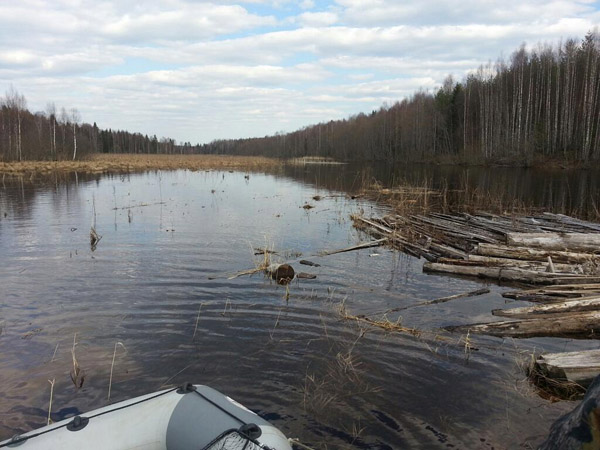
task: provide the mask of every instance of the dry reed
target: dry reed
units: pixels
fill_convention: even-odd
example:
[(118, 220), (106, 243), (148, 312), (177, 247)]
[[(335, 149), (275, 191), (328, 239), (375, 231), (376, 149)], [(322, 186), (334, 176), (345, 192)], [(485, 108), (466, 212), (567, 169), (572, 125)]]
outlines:
[(53, 398), (53, 393), (55, 382), (55, 378), (52, 379), (47, 381), (50, 383), (50, 395), (47, 420), (47, 425), (50, 425), (52, 422), (51, 418), (51, 414)]
[(110, 372), (109, 383), (108, 391), (107, 402), (110, 402), (111, 391), (113, 375), (113, 371), (115, 362), (117, 348), (119, 345), (127, 352), (126, 348), (122, 342), (116, 342), (114, 348), (111, 366)]

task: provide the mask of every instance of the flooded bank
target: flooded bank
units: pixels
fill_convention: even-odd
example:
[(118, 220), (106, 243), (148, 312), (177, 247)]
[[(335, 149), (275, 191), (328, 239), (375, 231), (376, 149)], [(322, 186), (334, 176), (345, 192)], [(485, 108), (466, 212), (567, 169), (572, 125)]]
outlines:
[[(501, 293), (512, 287), (446, 276), (423, 274), (421, 261), (389, 249), (373, 248), (319, 257), (320, 251), (346, 248), (365, 239), (351, 224), (351, 213), (382, 214), (381, 207), (365, 199), (349, 197), (368, 176), (393, 184), (374, 168), (370, 175), (350, 166), (290, 167), (275, 175), (223, 171), (195, 172), (183, 170), (121, 175), (71, 175), (53, 179), (6, 179), (0, 189), (0, 354), (0, 439), (46, 424), (50, 391), (48, 380), (55, 380), (51, 419), (57, 420), (107, 404), (112, 358), (114, 362), (110, 401), (117, 401), (187, 381), (211, 385), (252, 408), (287, 434), (315, 448), (513, 448), (541, 443), (554, 419), (575, 406), (571, 401), (554, 403), (539, 397), (526, 380), (522, 365), (535, 352), (579, 350), (592, 344), (564, 339), (505, 340), (484, 336), (472, 337), (468, 351), (462, 335), (442, 332), (442, 327), (492, 320), (490, 310), (506, 306)], [(491, 290), (486, 295), (406, 310), (388, 318), (422, 332), (418, 335), (380, 329), (346, 317), (381, 311), (484, 288)], [(286, 289), (260, 274), (230, 278), (234, 274), (257, 266), (256, 247), (276, 250), (274, 257), (318, 278), (294, 281)], [(521, 177), (508, 184), (516, 198), (531, 198), (543, 207), (553, 206), (555, 194), (548, 196), (542, 176), (539, 196), (524, 191)], [(89, 235), (95, 202), (97, 232), (103, 236), (94, 252), (90, 250)], [(72, 382), (73, 354), (85, 375), (80, 389)], [(565, 184), (590, 196), (599, 189), (593, 177), (581, 186)], [(571, 194), (563, 196), (565, 208), (583, 208)], [(484, 186), (506, 184), (481, 175)], [(300, 258), (320, 266), (299, 265)]]

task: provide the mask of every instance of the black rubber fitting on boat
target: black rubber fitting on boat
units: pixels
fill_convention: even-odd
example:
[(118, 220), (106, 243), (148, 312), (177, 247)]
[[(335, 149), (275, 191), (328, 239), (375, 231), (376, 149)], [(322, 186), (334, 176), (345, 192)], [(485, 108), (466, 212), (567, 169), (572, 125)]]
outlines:
[(184, 394), (196, 391), (196, 387), (191, 383), (190, 382), (186, 382), (175, 391), (179, 394)]
[(12, 437), (10, 441), (7, 445), (7, 447), (15, 447), (19, 446), (27, 441), (29, 438), (28, 436), (24, 436), (17, 434)]
[(262, 432), (261, 428), (257, 425), (253, 423), (248, 423), (250, 424), (246, 424), (239, 428), (238, 432), (244, 435), (253, 440), (257, 439), (261, 436)]
[(89, 418), (85, 417), (77, 416), (75, 416), (72, 421), (68, 423), (66, 428), (70, 431), (78, 431), (84, 428), (88, 425), (89, 421)]

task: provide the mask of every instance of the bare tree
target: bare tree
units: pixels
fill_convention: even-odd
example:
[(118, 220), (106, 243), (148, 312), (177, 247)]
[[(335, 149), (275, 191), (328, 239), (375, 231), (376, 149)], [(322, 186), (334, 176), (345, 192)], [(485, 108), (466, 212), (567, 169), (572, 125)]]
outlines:
[(73, 129), (74, 149), (73, 156), (73, 160), (77, 159), (76, 158), (77, 150), (77, 127), (81, 119), (81, 117), (77, 109), (72, 107), (70, 116), (71, 122)]
[(46, 113), (50, 123), (51, 134), (50, 149), (51, 155), (55, 160), (57, 156), (56, 147), (56, 107), (54, 102), (49, 102), (46, 107)]
[(18, 160), (22, 161), (22, 137), (21, 128), (23, 112), (27, 109), (25, 97), (21, 94), (11, 85), (9, 89), (6, 93), (5, 104), (9, 110), (15, 111), (17, 117), (16, 142), (16, 151)]

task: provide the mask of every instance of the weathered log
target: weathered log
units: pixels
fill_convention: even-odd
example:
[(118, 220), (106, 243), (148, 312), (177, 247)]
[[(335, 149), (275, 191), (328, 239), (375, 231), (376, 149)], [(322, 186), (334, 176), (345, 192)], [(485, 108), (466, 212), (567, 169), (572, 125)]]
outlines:
[(584, 398), (578, 406), (571, 412), (558, 419), (552, 426), (548, 437), (544, 443), (539, 447), (539, 450), (573, 450), (596, 449), (600, 448), (600, 425), (599, 421), (600, 413), (600, 377), (596, 377), (590, 386)]
[(600, 232), (600, 224), (585, 221), (568, 216), (561, 214), (554, 214), (547, 212), (543, 213), (546, 218), (550, 218), (562, 224), (572, 225), (582, 228), (595, 231)]
[[(514, 259), (477, 255), (468, 255), (468, 261), (484, 263), (484, 264), (494, 266), (508, 267), (529, 268), (540, 271), (546, 271), (548, 264), (541, 261), (532, 261), (520, 259)], [(554, 272), (575, 273), (583, 270), (582, 267), (574, 264), (553, 263)]]
[(534, 301), (557, 301), (561, 302), (568, 298), (577, 298), (593, 296), (597, 293), (600, 294), (600, 284), (569, 284), (565, 285), (556, 285), (546, 286), (542, 288), (514, 291), (509, 291), (502, 293), (503, 297), (517, 300)]
[(446, 327), (447, 331), (452, 331), (464, 333), (468, 332), (473, 333), (486, 334), (499, 337), (529, 338), (532, 337), (566, 337), (590, 339), (596, 339), (600, 338), (600, 311), (574, 314), (560, 314), (548, 315), (540, 319), (528, 319), (520, 321), (506, 321), (457, 326)]
[(496, 309), (492, 310), (492, 314), (498, 316), (516, 318), (534, 318), (544, 314), (581, 312), (592, 311), (600, 311), (600, 297), (589, 297), (591, 298), (571, 300), (560, 303), (554, 303), (546, 305), (538, 305), (530, 307), (524, 307), (505, 309)]
[(299, 264), (316, 267), (320, 267), (320, 264), (312, 262), (313, 261), (305, 260), (301, 260), (300, 259)]
[(588, 253), (574, 252), (570, 252), (555, 250), (547, 250), (533, 249), (525, 247), (510, 247), (503, 245), (480, 243), (477, 248), (478, 255), (528, 260), (533, 261), (546, 261), (548, 256), (552, 257), (553, 262), (574, 263), (583, 263), (595, 260), (593, 255)]
[(596, 376), (600, 375), (600, 349), (592, 349), (592, 350), (546, 354), (542, 355), (536, 359), (535, 368), (545, 376), (549, 378), (576, 383), (584, 387), (589, 386)]
[(512, 281), (525, 282), (531, 284), (563, 284), (567, 281), (571, 283), (600, 281), (600, 277), (572, 275), (568, 274), (556, 274), (516, 268), (472, 266), (457, 264), (448, 264), (428, 262), (423, 265), (423, 271), (428, 272), (435, 272), (471, 276), (494, 279), (500, 281)]
[(448, 245), (441, 244), (434, 241), (430, 242), (430, 248), (436, 252), (444, 256), (457, 259), (467, 259), (467, 253), (463, 251)]
[(600, 251), (600, 233), (507, 233), (507, 244), (514, 246), (525, 246), (550, 250), (565, 250), (572, 251), (595, 252)]
[(370, 226), (377, 229), (385, 234), (393, 234), (394, 232), (395, 231), (385, 226), (371, 220), (365, 219), (364, 217), (356, 215), (354, 215), (350, 217), (355, 221), (361, 222)]
[(486, 288), (477, 290), (458, 294), (457, 294), (436, 299), (417, 303), (415, 304), (389, 309), (379, 314), (387, 314), (391, 312), (396, 312), (416, 307), (428, 305), (444, 303), (453, 300), (461, 298), (472, 297), (485, 294), (490, 292), (490, 289)]
[(324, 251), (318, 254), (318, 256), (325, 256), (330, 255), (362, 249), (376, 247), (380, 246), (388, 240), (387, 238), (384, 238), (373, 241), (367, 242), (357, 244), (357, 245), (342, 249), (329, 251)]

